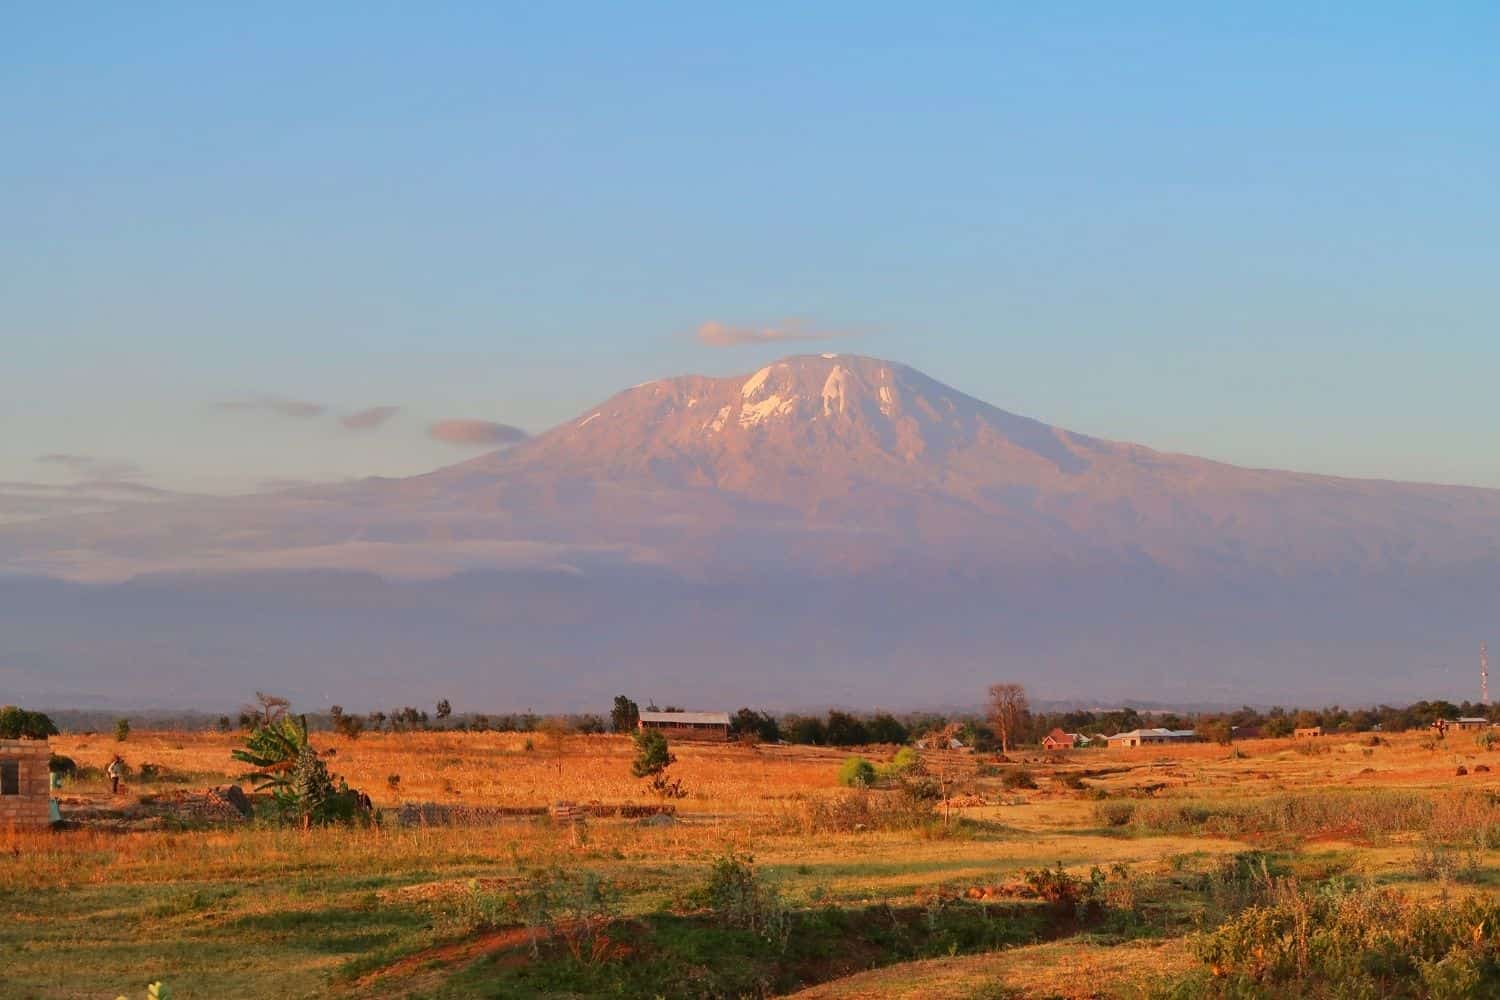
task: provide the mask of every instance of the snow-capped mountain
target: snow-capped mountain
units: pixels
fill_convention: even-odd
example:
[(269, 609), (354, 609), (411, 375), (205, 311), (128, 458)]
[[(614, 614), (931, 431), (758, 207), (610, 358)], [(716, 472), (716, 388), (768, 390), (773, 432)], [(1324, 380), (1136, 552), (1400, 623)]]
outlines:
[[(1358, 480), (1244, 468), (1071, 433), (988, 405), (899, 364), (848, 354), (791, 357), (735, 378), (667, 378), (629, 389), (524, 443), (425, 475), (234, 498), (171, 501), (0, 526), (0, 560), (13, 574), (11, 608), (30, 607), (5, 630), (32, 651), (0, 660), (0, 681), (55, 689), (56, 670), (80, 670), (115, 651), (165, 643), (188, 684), (219, 692), (228, 667), (296, 635), (324, 653), (313, 671), (399, 690), (409, 660), (542, 702), (576, 690), (592, 698), (624, 679), (675, 678), (676, 689), (782, 705), (882, 691), (886, 699), (945, 701), (1000, 672), (1051, 678), (1057, 695), (1092, 693), (1162, 699), (1162, 684), (1197, 697), (1256, 698), (1318, 687), (1312, 666), (1359, 677), (1371, 693), (1419, 694), (1446, 676), (1434, 670), (1478, 641), (1500, 578), (1500, 491)], [(71, 601), (116, 624), (94, 647), (77, 637), (96, 626), (60, 612)], [(38, 616), (67, 624), (67, 640), (38, 627)], [(244, 616), (281, 622), (279, 628), (245, 631)], [(223, 625), (214, 638), (203, 638), (205, 615)], [(903, 670), (921, 664), (925, 684), (913, 685)], [(796, 692), (771, 683), (782, 674), (799, 678)]]

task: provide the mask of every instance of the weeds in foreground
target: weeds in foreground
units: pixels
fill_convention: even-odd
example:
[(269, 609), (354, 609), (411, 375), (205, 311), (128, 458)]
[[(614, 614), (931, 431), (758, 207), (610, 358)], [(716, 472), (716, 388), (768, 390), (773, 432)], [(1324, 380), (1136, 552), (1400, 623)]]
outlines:
[(1396, 891), (1351, 886), (1340, 882), (1310, 890), (1289, 879), (1278, 880), (1268, 901), (1249, 908), (1194, 943), (1195, 954), (1207, 967), (1207, 973), (1180, 984), (1168, 994), (1177, 997), (1213, 996), (1486, 997), (1500, 995), (1500, 903), (1474, 898), (1452, 901), (1416, 901)]

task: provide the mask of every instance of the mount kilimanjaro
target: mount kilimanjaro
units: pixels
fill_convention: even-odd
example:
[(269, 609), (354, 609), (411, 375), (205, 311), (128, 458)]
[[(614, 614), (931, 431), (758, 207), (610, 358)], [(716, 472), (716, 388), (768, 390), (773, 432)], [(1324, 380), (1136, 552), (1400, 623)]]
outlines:
[(253, 687), (282, 689), (309, 703), (424, 700), (435, 687), (491, 708), (595, 708), (617, 692), (697, 704), (908, 706), (971, 703), (993, 679), (1021, 680), (1050, 698), (1169, 701), (1374, 700), (1471, 695), (1468, 665), (1500, 598), (1500, 491), (1351, 479), (1243, 468), (1073, 433), (1001, 410), (890, 361), (831, 354), (788, 358), (740, 378), (677, 377), (639, 385), (524, 443), (410, 479), (378, 479), (239, 497), (120, 504), (96, 511), (0, 523), (0, 688), (41, 701), (203, 705), (237, 699)]

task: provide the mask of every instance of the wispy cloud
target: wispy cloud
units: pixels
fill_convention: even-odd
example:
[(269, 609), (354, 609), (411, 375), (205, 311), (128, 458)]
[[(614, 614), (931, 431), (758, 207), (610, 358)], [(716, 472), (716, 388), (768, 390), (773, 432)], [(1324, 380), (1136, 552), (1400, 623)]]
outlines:
[(297, 419), (308, 419), (320, 416), (326, 412), (327, 407), (323, 404), (268, 394), (262, 394), (233, 400), (222, 401), (214, 404), (216, 408), (226, 410), (260, 411)]
[(142, 477), (145, 471), (132, 462), (108, 459), (85, 455), (61, 453), (46, 453), (35, 458), (38, 463), (64, 469), (78, 479), (101, 481), (129, 480)]
[(449, 444), (473, 446), (494, 446), (514, 444), (527, 439), (529, 435), (520, 428), (490, 421), (470, 419), (446, 419), (428, 426), (428, 437)]
[(368, 408), (345, 416), (339, 419), (342, 426), (350, 430), (368, 430), (376, 428), (387, 422), (400, 411), (400, 407), (391, 405), (383, 405)]
[(784, 342), (813, 341), (842, 338), (851, 335), (846, 331), (812, 329), (802, 321), (793, 319), (773, 326), (763, 327), (738, 326), (714, 320), (702, 323), (696, 330), (696, 337), (703, 344), (715, 347), (726, 347)]

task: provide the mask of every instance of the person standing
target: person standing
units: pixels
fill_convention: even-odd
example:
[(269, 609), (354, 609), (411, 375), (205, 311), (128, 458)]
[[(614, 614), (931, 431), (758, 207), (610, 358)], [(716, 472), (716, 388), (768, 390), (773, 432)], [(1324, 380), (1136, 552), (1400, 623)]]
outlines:
[(120, 782), (124, 772), (124, 762), (122, 756), (115, 754), (106, 769), (106, 774), (111, 781), (111, 792), (113, 796), (118, 794)]

